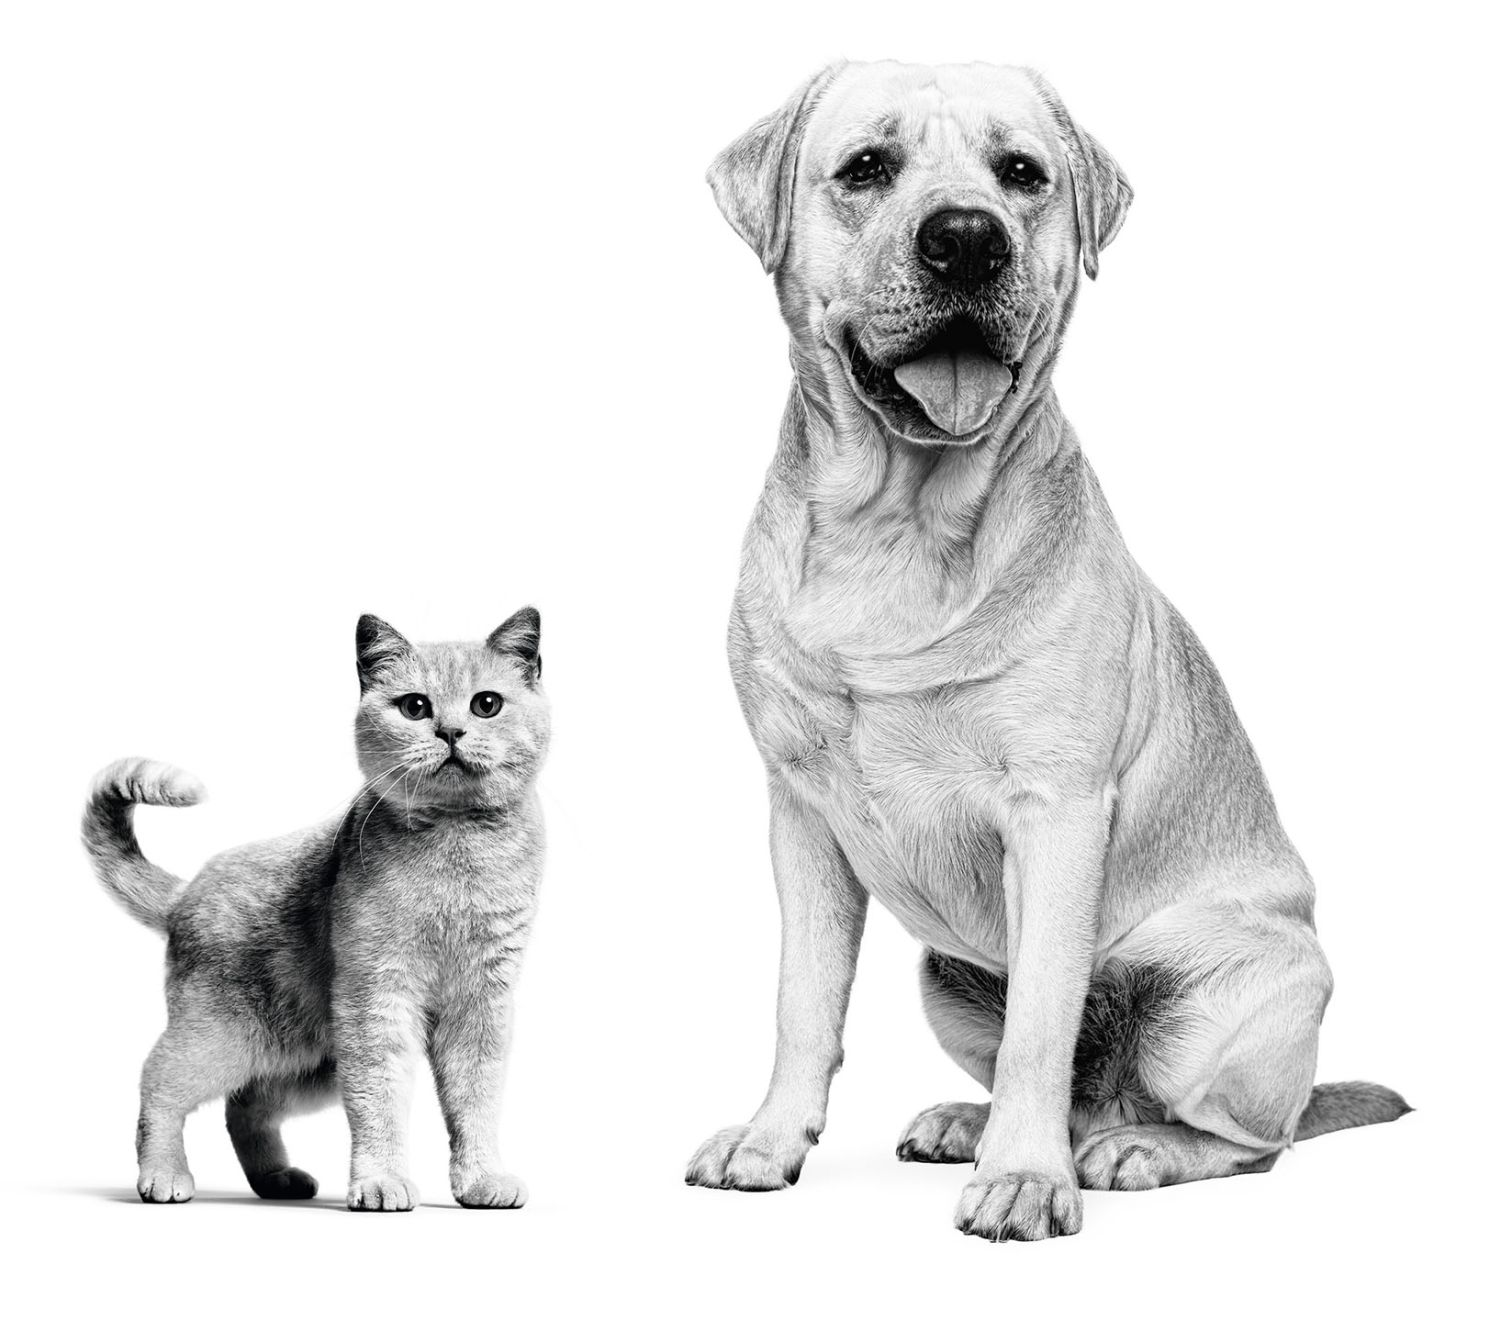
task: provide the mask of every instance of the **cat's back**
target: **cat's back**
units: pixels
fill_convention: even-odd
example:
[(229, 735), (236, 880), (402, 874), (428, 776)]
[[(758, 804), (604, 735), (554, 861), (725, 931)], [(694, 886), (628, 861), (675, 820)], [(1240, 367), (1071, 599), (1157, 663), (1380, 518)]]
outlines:
[(339, 820), (331, 820), (280, 836), (231, 848), (212, 857), (185, 889), (171, 913), (171, 927), (244, 934), (266, 926), (299, 919), (331, 883)]

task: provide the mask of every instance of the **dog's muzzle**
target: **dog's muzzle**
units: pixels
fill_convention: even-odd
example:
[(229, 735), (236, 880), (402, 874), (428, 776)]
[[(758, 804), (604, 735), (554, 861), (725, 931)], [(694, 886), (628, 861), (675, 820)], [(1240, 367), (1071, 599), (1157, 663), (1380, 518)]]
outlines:
[(913, 351), (886, 365), (876, 361), (862, 349), (853, 333), (847, 339), (846, 348), (854, 381), (865, 397), (903, 433), (921, 430), (923, 420), (948, 437), (963, 438), (986, 427), (1015, 381), (1015, 365), (1005, 361), (979, 325), (967, 319), (957, 319), (945, 325)]

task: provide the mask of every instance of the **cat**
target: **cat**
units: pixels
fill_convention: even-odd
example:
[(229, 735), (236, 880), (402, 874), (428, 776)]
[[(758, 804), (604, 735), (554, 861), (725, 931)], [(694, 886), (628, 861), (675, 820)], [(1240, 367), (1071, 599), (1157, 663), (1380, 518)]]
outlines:
[(354, 737), (365, 784), (341, 819), (218, 855), (188, 884), (144, 859), (131, 824), (135, 804), (186, 806), (201, 800), (203, 788), (190, 774), (156, 761), (122, 759), (97, 776), (84, 816), (84, 842), (104, 887), (136, 918), (166, 934), (168, 1026), (144, 1063), (138, 1131), (139, 1195), (149, 1203), (187, 1202), (195, 1191), (182, 1140), (185, 1117), (196, 1107), (223, 1094), (229, 1133), (252, 1190), (265, 1199), (303, 1199), (317, 1194), (317, 1180), (289, 1162), (280, 1129), (284, 1118), (343, 1099), (353, 1139), (347, 1203), (351, 1210), (406, 1211), (419, 1202), (407, 1169), (404, 1130), (413, 1060), (420, 1047), (429, 1057), (450, 1138), (451, 1193), (467, 1208), (512, 1208), (526, 1202), (526, 1186), (504, 1169), (497, 1151), (497, 1112), (510, 1031), (512, 991), (533, 920), (543, 855), (543, 824), (533, 785), (549, 740), (550, 708), (541, 688), (540, 615), (522, 608), (479, 644), (412, 644), (387, 622), (365, 614), (355, 630), (360, 690)]

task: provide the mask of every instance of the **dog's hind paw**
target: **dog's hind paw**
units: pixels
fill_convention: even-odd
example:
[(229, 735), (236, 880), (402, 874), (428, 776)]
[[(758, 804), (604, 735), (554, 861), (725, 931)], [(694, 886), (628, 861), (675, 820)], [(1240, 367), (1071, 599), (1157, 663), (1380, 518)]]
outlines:
[(903, 1133), (896, 1150), (897, 1158), (905, 1162), (936, 1163), (973, 1163), (981, 1136), (989, 1116), (989, 1105), (969, 1102), (949, 1102), (928, 1108), (914, 1118)]
[(1153, 1138), (1150, 1127), (1130, 1125), (1103, 1130), (1093, 1134), (1080, 1144), (1075, 1153), (1076, 1168), (1082, 1186), (1099, 1190), (1145, 1190), (1155, 1188), (1172, 1179), (1171, 1159), (1163, 1144)]

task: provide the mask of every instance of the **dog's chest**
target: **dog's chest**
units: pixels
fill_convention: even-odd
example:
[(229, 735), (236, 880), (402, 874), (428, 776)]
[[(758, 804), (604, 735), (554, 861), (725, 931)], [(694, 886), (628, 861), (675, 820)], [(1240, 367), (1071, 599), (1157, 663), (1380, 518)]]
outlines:
[(861, 883), (897, 917), (912, 935), (932, 947), (999, 969), (1005, 961), (1005, 910), (1002, 883), (1003, 840), (999, 824), (998, 802), (1015, 787), (1006, 748), (1020, 745), (1004, 709), (1004, 695), (980, 690), (939, 690), (910, 695), (864, 694), (843, 684), (838, 654), (827, 652), (814, 661), (801, 654), (790, 666), (763, 654), (757, 661), (756, 699), (749, 704), (754, 735), (771, 772), (830, 825)]

